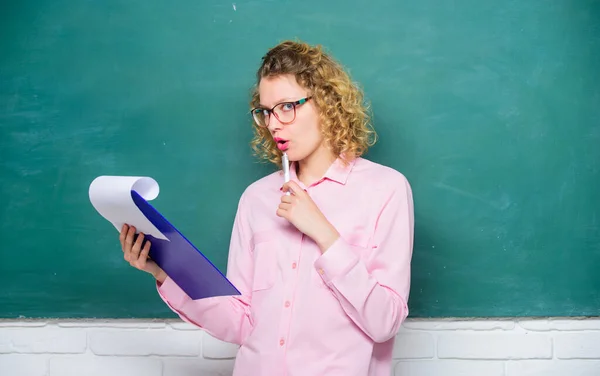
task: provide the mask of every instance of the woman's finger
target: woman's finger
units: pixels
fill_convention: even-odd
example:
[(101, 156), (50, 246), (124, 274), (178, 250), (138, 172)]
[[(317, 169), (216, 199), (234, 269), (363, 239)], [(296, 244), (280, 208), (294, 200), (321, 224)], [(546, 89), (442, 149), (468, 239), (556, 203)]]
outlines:
[(125, 261), (130, 262), (131, 258), (131, 252), (130, 248), (126, 247), (123, 247), (123, 256), (125, 260)]
[(281, 210), (287, 211), (292, 208), (292, 204), (282, 202), (282, 203), (279, 204), (278, 208)]
[(288, 203), (293, 203), (297, 198), (295, 196), (287, 195), (283, 195), (281, 198), (281, 202)]
[(287, 211), (280, 208), (278, 210), (277, 208), (276, 214), (277, 216), (285, 218), (287, 214)]
[(140, 259), (147, 260), (149, 256), (149, 252), (151, 245), (150, 241), (146, 241), (146, 242), (140, 254)]
[(297, 183), (292, 180), (290, 180), (290, 181), (284, 184), (282, 188), (284, 192), (290, 192), (293, 194), (291, 195), (301, 196), (305, 194), (305, 192)]
[(122, 251), (125, 252), (125, 241), (126, 235), (128, 231), (128, 227), (127, 224), (124, 224), (120, 233), (119, 238), (120, 243), (122, 248)]
[(137, 267), (142, 270), (146, 269), (146, 265), (148, 258), (150, 247), (150, 242), (146, 241), (137, 261)]
[(138, 258), (141, 251), (144, 238), (144, 234), (142, 233), (140, 233), (137, 237), (137, 238), (132, 248), (132, 254), (135, 261)]
[(131, 248), (134, 242), (134, 238), (136, 230), (134, 226), (130, 226), (126, 237), (125, 244), (126, 248)]

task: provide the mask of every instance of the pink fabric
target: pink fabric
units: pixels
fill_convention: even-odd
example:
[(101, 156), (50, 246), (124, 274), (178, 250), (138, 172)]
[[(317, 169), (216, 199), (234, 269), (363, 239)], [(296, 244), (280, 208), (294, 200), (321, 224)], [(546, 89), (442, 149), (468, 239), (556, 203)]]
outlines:
[(240, 345), (234, 372), (235, 376), (282, 376), (390, 376), (394, 338), (408, 312), (407, 304), (410, 284), (410, 266), (413, 244), (413, 204), (411, 188), (402, 173), (359, 157), (347, 167), (339, 159), (330, 167), (323, 179), (308, 187), (297, 181), (295, 166), (291, 167), (291, 178), (307, 191), (320, 209), (342, 236), (323, 254), (312, 240), (305, 236), (286, 220), (275, 215), (282, 193), (283, 178), (281, 171), (264, 177), (248, 187), (241, 197), (234, 224), (229, 253), (227, 276), (243, 295), (235, 297), (220, 297), (192, 300), (168, 277), (158, 289), (160, 296), (182, 319), (204, 329), (216, 338)]

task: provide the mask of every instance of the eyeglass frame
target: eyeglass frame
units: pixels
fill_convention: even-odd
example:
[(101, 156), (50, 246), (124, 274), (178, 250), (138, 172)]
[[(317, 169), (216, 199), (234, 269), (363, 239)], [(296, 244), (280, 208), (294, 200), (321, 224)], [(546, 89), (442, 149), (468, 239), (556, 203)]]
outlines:
[[(286, 125), (291, 123), (295, 121), (296, 115), (296, 107), (304, 104), (310, 100), (313, 96), (308, 96), (295, 101), (288, 101), (280, 102), (275, 105), (270, 109), (263, 107), (256, 107), (250, 110), (250, 113), (254, 121), (260, 128), (266, 128), (270, 125), (265, 121), (265, 125), (260, 124), (257, 120), (254, 113), (258, 110), (267, 111), (269, 116), (268, 117), (270, 120), (272, 113), (280, 123)], [(274, 109), (283, 104), (291, 104), (293, 107), (294, 115), (292, 120), (285, 122), (281, 121), (277, 115), (274, 111)]]

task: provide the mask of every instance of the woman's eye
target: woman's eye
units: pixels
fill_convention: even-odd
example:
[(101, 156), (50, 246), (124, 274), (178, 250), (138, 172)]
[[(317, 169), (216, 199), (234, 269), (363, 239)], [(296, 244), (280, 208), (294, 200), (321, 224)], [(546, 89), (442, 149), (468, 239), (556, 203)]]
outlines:
[(293, 110), (293, 106), (294, 107), (292, 103), (285, 103), (282, 105), (282, 109), (285, 111), (289, 111)]

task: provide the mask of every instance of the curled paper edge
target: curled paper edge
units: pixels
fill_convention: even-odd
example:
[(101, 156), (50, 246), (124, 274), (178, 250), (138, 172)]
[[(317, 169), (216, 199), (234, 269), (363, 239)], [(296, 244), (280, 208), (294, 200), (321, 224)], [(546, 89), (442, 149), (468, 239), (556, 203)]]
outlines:
[(88, 194), (93, 207), (120, 232), (124, 224), (135, 226), (137, 233), (141, 232), (151, 235), (157, 239), (168, 240), (166, 236), (159, 231), (144, 215), (134, 202), (130, 192), (135, 191), (147, 201), (155, 199), (158, 195), (160, 190), (157, 182), (152, 177), (134, 176), (117, 176), (103, 175), (94, 179), (90, 185)]

